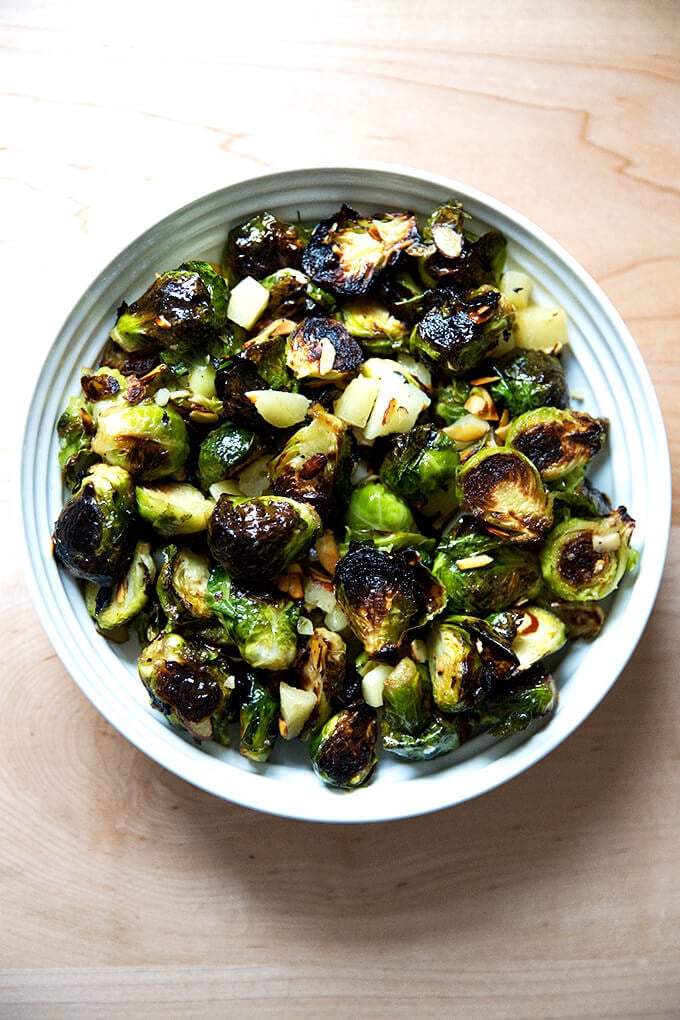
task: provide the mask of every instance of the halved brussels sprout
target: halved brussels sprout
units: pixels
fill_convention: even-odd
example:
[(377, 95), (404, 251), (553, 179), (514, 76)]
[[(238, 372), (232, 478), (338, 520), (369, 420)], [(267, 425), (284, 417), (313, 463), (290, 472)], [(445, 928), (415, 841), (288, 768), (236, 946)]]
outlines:
[(138, 514), (142, 520), (150, 524), (155, 531), (165, 537), (193, 534), (206, 530), (210, 516), (215, 507), (215, 502), (203, 496), (199, 489), (189, 483), (167, 482), (154, 485), (136, 486), (135, 493)]
[(425, 623), (442, 610), (446, 600), (444, 588), (423, 565), (416, 554), (407, 550), (388, 551), (380, 549), (370, 542), (351, 543), (348, 553), (340, 559), (336, 568), (334, 582), (336, 597), (348, 619), (351, 629), (364, 646), (369, 656), (391, 657), (409, 630)]
[(172, 724), (183, 727), (197, 739), (214, 739), (222, 743), (228, 743), (226, 725), (229, 715), (229, 705), (234, 683), (226, 662), (218, 652), (175, 633), (163, 633), (143, 649), (138, 660), (139, 675), (151, 697), (152, 705), (164, 714)]
[(275, 693), (272, 685), (267, 683), (263, 676), (250, 672), (243, 676), (239, 676), (237, 687), (239, 703), (239, 728), (240, 732), (239, 753), (253, 762), (264, 762), (268, 760), (278, 737), (279, 698)]
[(95, 429), (92, 413), (92, 405), (81, 398), (73, 396), (70, 400), (58, 420), (56, 429), (59, 441), (59, 453), (58, 457), (64, 483), (72, 493), (78, 487), (86, 471), (97, 458), (91, 448), (91, 442)]
[(299, 267), (301, 257), (307, 238), (307, 230), (300, 224), (287, 223), (268, 211), (262, 211), (231, 231), (228, 238), (225, 255), (226, 268), (232, 280), (250, 276), (260, 280), (280, 269)]
[(466, 403), (470, 395), (471, 387), (467, 381), (457, 378), (445, 386), (439, 388), (435, 405), (435, 415), (440, 419), (444, 426), (452, 425), (469, 414)]
[(127, 571), (134, 549), (135, 537), (134, 487), (131, 475), (122, 468), (97, 462), (90, 468), (73, 495), (62, 508), (54, 527), (53, 546), (55, 558), (75, 577), (101, 586), (111, 586)]
[(514, 312), (512, 306), (497, 289), (486, 284), (464, 295), (454, 291), (442, 293), (441, 302), (425, 314), (412, 332), (410, 342), (413, 353), (423, 355), (436, 363), (443, 370), (456, 375), (476, 368), (497, 344), (501, 336), (511, 328)]
[(409, 432), (396, 436), (379, 469), (380, 478), (395, 492), (413, 501), (418, 505), (425, 502), (428, 496), (455, 476), (459, 460), (458, 452), (454, 442), (447, 435), (434, 425), (428, 423), (414, 426)]
[(172, 544), (163, 548), (160, 553), (161, 563), (156, 582), (156, 590), (159, 602), (163, 611), (173, 627), (203, 625), (215, 618), (207, 602), (207, 587), (210, 575), (211, 561), (207, 554), (187, 547)]
[(474, 708), (480, 701), (484, 693), (482, 660), (475, 641), (468, 631), (451, 622), (443, 621), (434, 624), (430, 630), (427, 640), (428, 659), (433, 701), (443, 713), (454, 713)]
[(297, 383), (287, 364), (288, 337), (296, 328), (296, 324), (288, 320), (274, 320), (255, 336), (245, 341), (238, 356), (252, 363), (256, 368), (257, 374), (270, 388), (284, 391), (297, 390)]
[(217, 428), (210, 432), (200, 444), (197, 465), (197, 474), (199, 485), (204, 492), (208, 491), (213, 484), (234, 476), (244, 467), (256, 459), (267, 447), (259, 432), (245, 426), (227, 420)]
[(553, 678), (540, 662), (516, 677), (510, 690), (492, 694), (481, 706), (479, 712), (479, 721), (494, 737), (504, 737), (527, 728), (532, 721), (550, 714), (555, 710), (558, 700), (558, 693)]
[(288, 670), (293, 664), (297, 653), (297, 626), (300, 615), (300, 606), (287, 597), (263, 589), (248, 590), (231, 579), (223, 567), (216, 567), (211, 572), (207, 588), (207, 605), (222, 621), (227, 634), (236, 645), (243, 660), (253, 668), (274, 671)]
[(559, 598), (578, 602), (603, 599), (615, 590), (626, 571), (632, 569), (637, 561), (637, 553), (630, 548), (635, 522), (624, 507), (620, 507), (607, 516), (593, 519), (568, 518), (557, 524), (544, 541), (540, 551), (540, 560), (544, 581)]
[(432, 571), (444, 585), (448, 598), (447, 606), (449, 611), (480, 616), (511, 606), (523, 598), (533, 598), (540, 590), (542, 581), (539, 560), (535, 553), (490, 534), (474, 533), (446, 536), (437, 547)]
[(302, 317), (316, 313), (334, 314), (336, 306), (335, 296), (312, 282), (308, 276), (299, 270), (288, 267), (277, 270), (260, 282), (269, 292), (269, 302), (267, 306), (267, 315), (269, 319), (283, 318), (291, 320), (298, 320)]
[(164, 408), (153, 402), (133, 406), (126, 403), (114, 404), (106, 408), (98, 415), (96, 432), (92, 442), (92, 450), (108, 463), (126, 469), (140, 481), (153, 481), (176, 474), (184, 465), (189, 453), (190, 445), (186, 426), (180, 414), (171, 408)]
[(502, 615), (513, 616), (512, 624), (514, 632), (511, 643), (512, 650), (517, 657), (519, 671), (526, 670), (538, 662), (561, 649), (567, 641), (567, 632), (565, 624), (558, 615), (540, 606), (528, 604), (504, 614), (492, 614), (488, 620), (494, 626), (503, 625)]
[(295, 672), (300, 688), (315, 695), (315, 705), (307, 718), (300, 734), (301, 738), (305, 739), (327, 721), (332, 712), (332, 707), (344, 690), (347, 654), (346, 643), (340, 635), (323, 627), (316, 627), (311, 635), (305, 639), (300, 648), (295, 664)]
[(351, 442), (344, 422), (336, 416), (325, 411), (318, 405), (311, 409), (312, 420), (294, 433), (287, 441), (279, 453), (270, 463), (270, 477), (274, 493), (278, 496), (285, 496), (311, 505), (323, 519), (340, 514), (345, 504), (349, 487), (349, 474), (351, 466)]
[(517, 542), (531, 542), (539, 540), (553, 524), (552, 498), (545, 488), (535, 465), (520, 452), (503, 448), (484, 448), (471, 456), (461, 467), (459, 477), (462, 509), (484, 523), (487, 529)]
[(316, 510), (309, 504), (282, 496), (266, 496), (239, 499), (224, 494), (219, 497), (208, 522), (208, 545), (215, 560), (228, 568), (233, 577), (259, 582), (273, 578), (305, 553), (321, 530), (321, 520)]
[(431, 720), (432, 709), (431, 685), (426, 664), (416, 662), (406, 655), (384, 678), (382, 690), (383, 710), (382, 724), (383, 734), (417, 736), (423, 732)]
[(397, 318), (372, 295), (364, 295), (347, 301), (342, 305), (340, 316), (350, 335), (360, 340), (362, 348), (372, 354), (382, 354), (389, 355), (406, 344), (409, 334), (409, 328), (406, 323)]
[(605, 443), (608, 424), (604, 419), (594, 418), (585, 413), (569, 409), (543, 407), (525, 412), (512, 420), (506, 438), (506, 444), (518, 450), (530, 459), (537, 467), (543, 480), (551, 482), (565, 478), (574, 471), (585, 469), (593, 456), (601, 450)]
[(145, 541), (137, 541), (130, 565), (124, 577), (112, 587), (98, 585), (90, 583), (86, 585), (85, 600), (88, 611), (95, 620), (100, 631), (104, 632), (114, 640), (127, 640), (127, 625), (136, 618), (146, 605), (152, 592), (156, 571), (150, 542)]
[(536, 408), (550, 406), (566, 408), (568, 400), (568, 386), (563, 366), (560, 358), (537, 350), (524, 350), (515, 352), (502, 362), (495, 364), (493, 374), (499, 378), (490, 383), (488, 387), (494, 401), (499, 409), (506, 408), (511, 418), (515, 418), (523, 413)]
[(407, 248), (419, 238), (415, 216), (408, 213), (387, 213), (365, 218), (345, 204), (334, 216), (317, 224), (303, 253), (302, 268), (315, 282), (328, 286), (340, 294), (353, 295), (365, 293), (379, 272), (396, 259), (399, 252)]
[(129, 306), (123, 304), (110, 335), (112, 340), (126, 352), (132, 352), (156, 349), (180, 350), (218, 336), (227, 330), (228, 287), (222, 276), (208, 263), (196, 261), (183, 263), (178, 269), (162, 273), (141, 296)]
[(294, 330), (287, 339), (286, 354), (286, 363), (297, 379), (304, 379), (307, 383), (320, 382), (334, 382), (345, 379), (358, 370), (364, 360), (362, 348), (340, 321), (324, 316), (315, 316), (304, 319)]
[[(492, 229), (477, 237), (465, 230), (459, 253), (453, 255), (459, 243), (455, 235), (457, 231), (453, 222), (447, 223), (441, 214), (450, 208), (456, 216), (455, 203), (450, 203), (438, 210), (431, 216), (432, 234), (439, 242), (434, 253), (421, 257), (419, 267), (421, 279), (426, 286), (451, 286), (460, 291), (473, 289), (483, 285), (499, 286), (506, 255), (507, 244), (505, 236), (498, 230)], [(428, 233), (425, 227), (424, 236)]]
[(378, 725), (376, 712), (363, 702), (358, 702), (341, 711), (329, 719), (310, 743), (310, 756), (315, 773), (328, 785), (344, 789), (353, 789), (367, 782), (377, 763), (377, 747)]

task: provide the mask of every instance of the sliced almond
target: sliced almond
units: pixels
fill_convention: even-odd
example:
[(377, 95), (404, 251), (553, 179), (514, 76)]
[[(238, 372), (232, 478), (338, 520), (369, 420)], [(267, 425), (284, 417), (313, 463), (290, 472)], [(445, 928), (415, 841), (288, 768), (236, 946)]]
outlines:
[(612, 552), (618, 550), (621, 545), (621, 537), (618, 533), (615, 532), (603, 535), (594, 534), (592, 540), (593, 549), (598, 552)]
[(318, 363), (318, 369), (321, 376), (327, 375), (331, 370), (335, 361), (336, 355), (335, 347), (325, 336), (321, 341), (321, 351)]
[(473, 414), (468, 413), (453, 424), (444, 428), (443, 430), (449, 438), (455, 441), (464, 443), (473, 442), (484, 437), (488, 431), (489, 427), (488, 423), (482, 420)]
[(456, 561), (456, 567), (460, 570), (468, 570), (475, 569), (487, 566), (493, 562), (493, 558), (487, 554), (477, 554), (466, 557), (464, 557)]

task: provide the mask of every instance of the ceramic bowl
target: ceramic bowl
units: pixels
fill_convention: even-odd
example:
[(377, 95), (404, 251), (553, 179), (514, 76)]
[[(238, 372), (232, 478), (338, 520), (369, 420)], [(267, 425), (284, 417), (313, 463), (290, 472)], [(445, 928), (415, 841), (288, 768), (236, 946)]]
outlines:
[[(42, 624), (67, 670), (94, 705), (119, 732), (166, 769), (214, 795), (264, 812), (322, 822), (368, 822), (407, 817), (446, 808), (489, 791), (530, 767), (567, 738), (594, 709), (619, 676), (639, 640), (653, 606), (664, 565), (670, 520), (670, 473), (667, 442), (659, 406), (643, 360), (623, 322), (601, 290), (575, 260), (541, 230), (503, 204), (459, 182), (409, 169), (356, 165), (348, 168), (312, 168), (262, 175), (209, 194), (180, 209), (137, 238), (106, 267), (79, 300), (58, 335), (38, 375), (24, 436), (21, 483), (24, 528), (32, 593)], [(268, 764), (255, 767), (232, 748), (196, 744), (170, 728), (151, 706), (136, 673), (136, 648), (111, 644), (97, 633), (85, 609), (78, 585), (57, 566), (51, 554), (51, 532), (64, 498), (57, 458), (56, 422), (70, 395), (78, 392), (81, 366), (94, 366), (122, 300), (131, 301), (148, 286), (154, 274), (191, 258), (219, 260), (228, 230), (261, 209), (313, 222), (332, 214), (343, 201), (366, 211), (409, 208), (420, 215), (454, 195), (472, 215), (472, 227), (498, 227), (509, 240), (509, 259), (534, 277), (538, 303), (562, 305), (569, 318), (570, 344), (566, 360), (568, 379), (584, 410), (610, 419), (610, 443), (593, 477), (617, 505), (625, 505), (637, 522), (634, 543), (641, 555), (636, 573), (627, 575), (611, 601), (604, 630), (594, 643), (574, 642), (555, 672), (560, 694), (558, 710), (548, 723), (500, 741), (479, 737), (455, 753), (428, 763), (412, 764), (383, 755), (373, 781), (349, 794), (324, 787), (311, 771), (304, 744), (279, 742)]]

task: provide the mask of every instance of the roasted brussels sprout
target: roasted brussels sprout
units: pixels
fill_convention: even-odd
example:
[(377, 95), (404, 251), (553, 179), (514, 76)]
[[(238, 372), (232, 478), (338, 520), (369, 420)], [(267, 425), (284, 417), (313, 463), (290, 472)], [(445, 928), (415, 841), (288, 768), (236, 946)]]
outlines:
[(435, 405), (435, 414), (444, 426), (452, 425), (469, 413), (465, 405), (470, 395), (471, 387), (468, 382), (460, 378), (456, 378), (446, 385), (439, 388)]
[(308, 232), (301, 224), (291, 224), (279, 219), (269, 211), (263, 211), (230, 232), (227, 243), (225, 255), (226, 267), (232, 281), (249, 276), (260, 280), (281, 269), (299, 267)]
[(349, 334), (359, 340), (363, 349), (372, 354), (383, 354), (389, 356), (406, 344), (410, 331), (406, 323), (397, 318), (372, 295), (364, 295), (347, 301), (342, 305), (341, 318)]
[(270, 461), (270, 478), (275, 495), (291, 498), (311, 505), (324, 521), (341, 513), (345, 504), (349, 487), (349, 473), (351, 465), (351, 443), (345, 424), (338, 417), (325, 411), (318, 405), (311, 409), (312, 420), (297, 430), (287, 441), (279, 453)]
[(377, 713), (363, 702), (358, 702), (332, 716), (312, 739), (309, 746), (312, 764), (315, 772), (326, 784), (343, 789), (353, 789), (367, 782), (377, 763), (377, 744), (378, 730)]
[(156, 592), (160, 605), (173, 628), (204, 625), (214, 619), (214, 615), (207, 602), (207, 587), (211, 569), (211, 561), (207, 554), (187, 547), (171, 544), (163, 548), (160, 552), (161, 563), (156, 582)]
[(351, 494), (345, 517), (346, 532), (343, 546), (344, 552), (351, 542), (370, 541), (380, 548), (390, 550), (407, 548), (416, 549), (423, 553), (434, 548), (434, 540), (422, 534), (419, 530), (408, 503), (400, 496), (378, 481), (370, 481), (354, 489)]
[(406, 657), (400, 661), (386, 677), (383, 686), (382, 736), (384, 749), (398, 756), (412, 760), (428, 760), (456, 750), (470, 733), (470, 723), (461, 716), (445, 716), (433, 705), (431, 685), (427, 666)]
[(336, 568), (334, 582), (336, 597), (347, 617), (352, 630), (362, 643), (369, 656), (391, 658), (408, 631), (427, 622), (443, 608), (446, 598), (443, 586), (423, 565), (416, 554), (407, 550), (388, 551), (380, 549), (370, 542), (351, 543), (347, 553), (340, 560)]
[(511, 633), (511, 642), (510, 646), (516, 657), (518, 671), (526, 670), (533, 665), (560, 650), (567, 641), (567, 633), (565, 622), (555, 613), (539, 605), (524, 604), (520, 607), (501, 613), (492, 614), (488, 619), (492, 626)]
[(250, 672), (244, 676), (240, 676), (237, 681), (237, 688), (239, 704), (239, 751), (245, 757), (254, 762), (264, 762), (268, 760), (278, 737), (279, 698), (275, 694), (271, 684), (266, 683), (263, 676)]
[(527, 728), (532, 721), (550, 714), (555, 710), (558, 699), (557, 690), (552, 676), (540, 663), (516, 677), (511, 688), (492, 695), (479, 707), (479, 722), (494, 737), (504, 737)]
[(133, 483), (130, 474), (122, 468), (97, 462), (89, 470), (71, 498), (64, 505), (55, 524), (53, 538), (54, 556), (74, 577), (103, 586), (111, 586), (122, 577), (129, 565), (134, 549), (136, 533)]
[(263, 453), (267, 448), (260, 432), (246, 426), (225, 420), (220, 426), (209, 433), (201, 443), (198, 451), (197, 472), (198, 483), (203, 491), (207, 492), (214, 483), (222, 481), (233, 476)]
[(510, 304), (499, 291), (487, 284), (463, 295), (455, 291), (441, 291), (441, 301), (426, 314), (414, 328), (409, 342), (414, 354), (423, 355), (437, 364), (440, 370), (457, 375), (476, 368), (497, 344), (501, 336), (511, 328), (514, 311)]
[(449, 753), (458, 749), (460, 745), (470, 738), (472, 731), (471, 723), (462, 713), (446, 715), (434, 709), (427, 724), (421, 732), (412, 734), (399, 730), (395, 727), (384, 724), (382, 737), (384, 749), (400, 757), (415, 761), (426, 761)]
[(415, 426), (410, 432), (396, 436), (379, 469), (380, 478), (394, 491), (419, 505), (426, 501), (427, 497), (454, 477), (459, 461), (459, 456), (455, 444), (447, 435), (434, 425), (428, 423)]
[(300, 606), (289, 598), (263, 589), (250, 590), (233, 581), (223, 567), (215, 567), (211, 572), (207, 587), (207, 605), (219, 617), (228, 635), (235, 643), (243, 660), (253, 668), (274, 671), (288, 670), (293, 664), (297, 653), (297, 625), (300, 615)]
[(221, 743), (228, 743), (226, 724), (229, 717), (229, 704), (235, 680), (219, 653), (195, 641), (187, 640), (179, 634), (170, 632), (161, 635), (143, 649), (138, 660), (139, 675), (151, 698), (152, 705), (166, 716), (171, 724), (182, 727), (199, 740), (214, 739)]
[(577, 602), (603, 599), (617, 588), (624, 574), (635, 566), (637, 554), (631, 550), (630, 545), (635, 523), (624, 507), (620, 507), (607, 516), (593, 519), (568, 518), (558, 523), (543, 542), (540, 552), (541, 568), (546, 585), (560, 598)]
[(359, 369), (364, 359), (361, 346), (349, 333), (342, 323), (334, 319), (322, 316), (315, 316), (303, 320), (294, 330), (287, 339), (286, 360), (288, 366), (297, 379), (303, 379), (309, 382), (335, 382), (347, 378)]
[(544, 407), (525, 412), (512, 420), (506, 439), (506, 444), (520, 451), (536, 465), (544, 481), (551, 482), (562, 479), (575, 471), (585, 469), (593, 456), (601, 450), (605, 442), (607, 431), (606, 421), (575, 410)]
[(57, 423), (57, 433), (60, 447), (58, 457), (64, 482), (71, 492), (77, 488), (85, 472), (98, 457), (91, 451), (91, 442), (95, 429), (92, 413), (92, 405), (78, 397), (71, 397)]
[(133, 406), (126, 403), (110, 405), (98, 415), (96, 432), (92, 442), (92, 450), (107, 463), (126, 469), (139, 481), (152, 481), (174, 475), (184, 466), (190, 447), (186, 425), (177, 411), (151, 402)]
[(260, 281), (269, 292), (270, 296), (266, 311), (269, 319), (283, 319), (296, 320), (308, 315), (317, 314), (333, 314), (336, 307), (335, 296), (312, 282), (309, 277), (297, 269), (282, 268)]
[(516, 351), (500, 363), (494, 366), (494, 373), (499, 378), (489, 384), (489, 390), (495, 403), (499, 409), (506, 408), (512, 419), (532, 409), (547, 406), (566, 408), (568, 400), (568, 389), (565, 372), (560, 358), (537, 350)]
[(443, 621), (434, 623), (427, 637), (428, 659), (433, 701), (443, 713), (452, 713), (472, 709), (478, 704), (485, 693), (482, 661), (476, 642), (469, 632), (452, 622)]
[(324, 627), (317, 627), (301, 646), (295, 664), (295, 674), (301, 689), (313, 693), (315, 699), (313, 708), (307, 717), (300, 733), (301, 739), (306, 739), (322, 725), (326, 722), (332, 713), (333, 707), (344, 691), (347, 657), (346, 643), (340, 635)]
[[(455, 221), (459, 214), (455, 201), (435, 210), (423, 232), (424, 240), (429, 235), (433, 242), (434, 251), (430, 254), (425, 253), (420, 260), (420, 275), (424, 284), (429, 287), (440, 285), (453, 286), (459, 290), (473, 289), (485, 284), (499, 286), (506, 255), (507, 242), (505, 237), (500, 231), (493, 229), (476, 236), (462, 229), (462, 222), (457, 228)], [(450, 214), (451, 220), (446, 222)]]
[(552, 501), (541, 480), (538, 470), (529, 459), (517, 451), (500, 448), (485, 448), (472, 455), (461, 467), (459, 477), (462, 509), (483, 523), (491, 531), (518, 542), (533, 542), (539, 540), (553, 524)]
[(418, 237), (417, 223), (413, 215), (406, 213), (388, 213), (364, 218), (347, 205), (343, 205), (336, 215), (316, 225), (302, 256), (302, 268), (315, 282), (327, 286), (341, 295), (355, 295), (365, 293), (381, 270), (395, 260), (398, 254), (416, 241)]
[(156, 571), (150, 543), (141, 539), (136, 544), (129, 567), (125, 575), (113, 587), (101, 586), (91, 583), (86, 584), (85, 599), (87, 610), (95, 620), (100, 631), (117, 640), (126, 641), (128, 636), (127, 625), (139, 615), (146, 605), (152, 592)]
[(214, 501), (205, 498), (195, 486), (187, 483), (171, 482), (135, 487), (135, 494), (138, 516), (150, 525), (157, 533), (165, 537), (193, 534), (206, 530), (209, 518), (215, 506)]
[(221, 365), (216, 373), (215, 381), (216, 391), (222, 403), (224, 417), (228, 420), (255, 430), (261, 428), (262, 420), (248, 394), (261, 390), (270, 389), (270, 383), (260, 374), (257, 364), (242, 353), (234, 356)]
[(227, 312), (228, 290), (226, 282), (209, 263), (196, 261), (183, 263), (178, 269), (163, 273), (151, 285), (144, 294), (130, 305), (122, 304), (110, 338), (125, 351), (131, 353), (153, 349), (177, 350), (203, 343), (220, 336), (228, 330)]
[(307, 503), (281, 496), (266, 496), (244, 499), (221, 495), (208, 522), (208, 544), (215, 561), (227, 567), (234, 578), (249, 579), (257, 583), (273, 578), (306, 552), (321, 529), (321, 520), (315, 509)]
[(542, 579), (538, 555), (491, 534), (474, 532), (470, 534), (452, 534), (443, 538), (437, 547), (432, 569), (435, 576), (444, 584), (448, 596), (447, 607), (450, 612), (465, 613), (480, 616), (511, 606), (521, 599), (533, 598), (541, 589)]

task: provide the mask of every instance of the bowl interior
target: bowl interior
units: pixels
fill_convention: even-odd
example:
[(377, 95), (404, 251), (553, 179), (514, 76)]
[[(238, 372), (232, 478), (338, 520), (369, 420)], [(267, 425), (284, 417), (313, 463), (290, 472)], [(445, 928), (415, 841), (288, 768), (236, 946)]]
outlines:
[[(213, 794), (261, 810), (302, 819), (331, 821), (370, 821), (405, 817), (446, 807), (483, 793), (522, 771), (560, 743), (595, 707), (620, 674), (639, 639), (652, 608), (663, 569), (670, 521), (670, 467), (662, 417), (644, 362), (622, 322), (594, 282), (561, 248), (534, 226), (494, 200), (456, 182), (393, 168), (363, 167), (289, 171), (248, 180), (206, 196), (170, 215), (132, 243), (100, 274), (75, 307), (52, 346), (38, 378), (26, 426), (22, 459), (22, 508), (32, 594), (42, 622), (63, 663), (89, 699), (120, 732), (166, 768)], [(349, 795), (323, 787), (310, 769), (303, 744), (279, 742), (269, 763), (258, 767), (240, 757), (237, 750), (206, 743), (202, 749), (170, 728), (151, 707), (136, 672), (136, 646), (112, 646), (95, 632), (76, 583), (57, 567), (51, 555), (51, 531), (63, 502), (55, 424), (70, 395), (79, 392), (81, 368), (95, 366), (121, 300), (131, 301), (149, 285), (155, 274), (193, 257), (219, 261), (229, 229), (265, 207), (280, 216), (314, 222), (333, 213), (343, 201), (365, 211), (408, 208), (420, 215), (455, 194), (473, 216), (473, 227), (498, 227), (509, 240), (509, 261), (526, 270), (535, 280), (537, 301), (564, 306), (570, 322), (570, 347), (564, 358), (575, 405), (611, 420), (609, 446), (591, 477), (619, 505), (625, 505), (637, 522), (634, 545), (642, 553), (637, 573), (627, 576), (611, 601), (604, 630), (595, 643), (574, 643), (554, 671), (561, 695), (557, 712), (550, 722), (503, 740), (477, 739), (455, 753), (428, 763), (411, 764), (383, 755), (374, 781)]]

